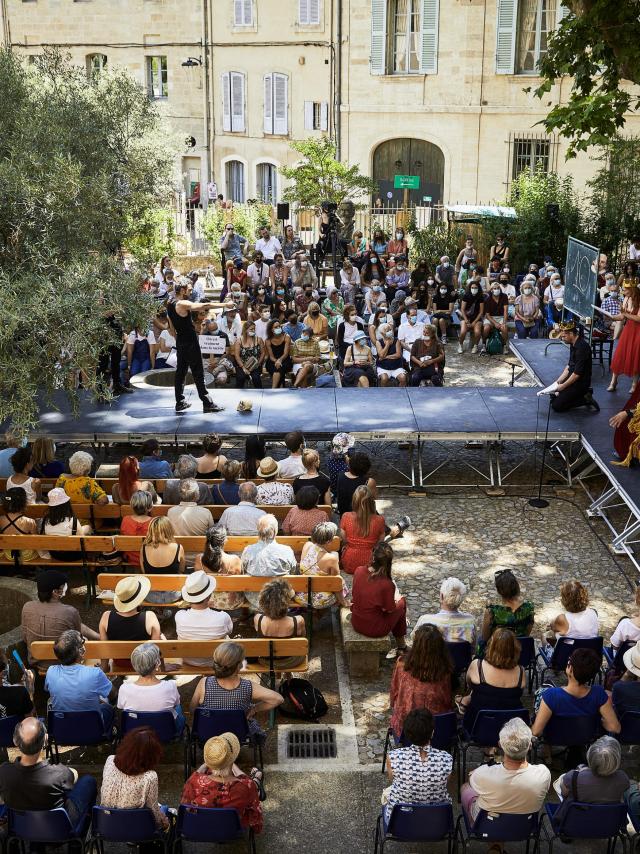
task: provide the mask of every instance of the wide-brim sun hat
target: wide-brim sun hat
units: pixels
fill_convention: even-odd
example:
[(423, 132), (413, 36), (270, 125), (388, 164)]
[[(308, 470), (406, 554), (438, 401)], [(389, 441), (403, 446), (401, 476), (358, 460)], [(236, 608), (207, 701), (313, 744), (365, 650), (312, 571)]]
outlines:
[(360, 330), (354, 334), (353, 339), (354, 342), (365, 340), (367, 340), (367, 336), (365, 332), (364, 332)]
[(186, 602), (193, 604), (198, 604), (208, 599), (215, 590), (217, 585), (215, 577), (209, 575), (201, 569), (189, 575), (181, 591), (182, 599)]
[(240, 751), (240, 744), (236, 735), (228, 732), (218, 736), (213, 737), (207, 740), (204, 746), (204, 762), (210, 770), (228, 768), (234, 763), (238, 756)]
[(48, 506), (51, 507), (56, 507), (71, 501), (70, 497), (63, 488), (57, 487), (50, 490), (47, 496)]
[(344, 432), (340, 432), (333, 437), (332, 442), (332, 446), (345, 452), (351, 449), (355, 444), (355, 438), (348, 433)]
[(623, 661), (626, 669), (630, 672), (639, 677), (640, 677), (640, 640), (635, 645), (635, 646), (625, 652), (623, 656)]
[(144, 575), (128, 576), (117, 583), (115, 588), (114, 605), (115, 610), (119, 613), (127, 613), (138, 607), (146, 598), (151, 588), (151, 581), (149, 577)]
[(256, 474), (260, 477), (271, 477), (279, 473), (279, 465), (272, 457), (265, 457), (261, 461)]

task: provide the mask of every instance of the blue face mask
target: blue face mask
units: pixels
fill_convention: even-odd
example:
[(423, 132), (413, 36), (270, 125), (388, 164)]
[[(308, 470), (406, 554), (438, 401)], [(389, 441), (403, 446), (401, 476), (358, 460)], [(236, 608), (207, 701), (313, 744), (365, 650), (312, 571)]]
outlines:
[(273, 330), (273, 334), (277, 336), (278, 336), (282, 333), (282, 329), (279, 327), (274, 327)]
[(304, 334), (304, 332), (301, 336), (301, 339), (304, 341), (308, 341), (310, 337), (308, 334)]
[(415, 325), (417, 321), (417, 317), (415, 316), (410, 316), (409, 318), (409, 322), (411, 325)]
[(284, 289), (280, 288), (276, 290), (277, 295), (278, 294), (281, 295), (285, 293)]

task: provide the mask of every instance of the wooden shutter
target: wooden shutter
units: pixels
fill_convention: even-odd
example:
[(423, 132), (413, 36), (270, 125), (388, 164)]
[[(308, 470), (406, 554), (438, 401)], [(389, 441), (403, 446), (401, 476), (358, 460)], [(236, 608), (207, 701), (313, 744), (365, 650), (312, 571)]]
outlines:
[(288, 134), (288, 76), (281, 74), (273, 74), (273, 89), (274, 93), (273, 100), (273, 133), (283, 135)]
[(307, 130), (313, 130), (314, 107), (314, 103), (311, 101), (304, 101), (304, 128)]
[(518, 7), (518, 0), (498, 0), (497, 17), (496, 64), (496, 74), (514, 74), (515, 64), (515, 53)]
[(230, 74), (227, 72), (222, 74), (221, 81), (223, 100), (223, 130), (228, 132), (231, 131), (231, 117), (230, 94)]
[(230, 100), (231, 104), (231, 130), (234, 132), (245, 132), (245, 126), (244, 82), (244, 74), (237, 72), (231, 72)]
[(437, 74), (438, 50), (439, 4), (439, 0), (422, 0), (422, 21), (421, 44), (420, 67), (421, 72), (425, 74)]
[(269, 74), (264, 76), (264, 122), (263, 127), (266, 134), (274, 134), (273, 111), (273, 76)]
[(323, 131), (328, 131), (328, 102), (321, 102), (320, 123), (320, 129)]
[(387, 0), (371, 0), (371, 37), (370, 60), (370, 73), (378, 75), (385, 74), (386, 68), (386, 22)]

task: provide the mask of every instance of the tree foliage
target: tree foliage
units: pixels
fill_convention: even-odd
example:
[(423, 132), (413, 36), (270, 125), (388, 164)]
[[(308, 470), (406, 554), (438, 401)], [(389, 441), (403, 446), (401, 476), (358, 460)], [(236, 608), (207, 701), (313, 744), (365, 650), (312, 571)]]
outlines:
[(446, 222), (433, 222), (421, 229), (417, 228), (416, 219), (412, 218), (408, 226), (408, 231), (411, 236), (410, 259), (414, 264), (420, 259), (424, 258), (432, 265), (438, 263), (441, 256), (448, 255), (454, 262), (458, 254), (460, 247), (464, 242), (466, 232), (454, 224), (450, 225)]
[(325, 137), (292, 142), (290, 147), (301, 156), (301, 160), (292, 167), (281, 167), (280, 172), (290, 183), (283, 194), (283, 200), (295, 203), (302, 207), (315, 207), (325, 200), (339, 204), (346, 200), (356, 201), (364, 196), (377, 192), (377, 185), (373, 180), (361, 174), (359, 168), (337, 160), (335, 143)]
[(116, 257), (124, 245), (135, 244), (160, 199), (164, 200), (171, 187), (174, 151), (162, 128), (157, 110), (137, 83), (124, 72), (102, 73), (88, 80), (84, 69), (73, 67), (68, 59), (55, 52), (45, 53), (33, 67), (25, 68), (9, 50), (0, 51), (0, 88), (3, 107), (0, 116), (0, 286), (3, 296), (0, 307), (0, 421), (7, 419), (24, 428), (37, 421), (38, 395), (68, 387), (72, 370), (83, 370), (85, 383), (91, 388), (100, 349), (118, 337), (105, 322), (105, 315), (115, 313), (125, 326), (148, 323), (153, 308), (151, 300), (140, 292), (138, 275), (126, 272)]
[(545, 97), (556, 80), (566, 75), (572, 78), (572, 86), (568, 102), (552, 108), (543, 123), (548, 132), (556, 131), (570, 140), (567, 157), (575, 157), (576, 153), (595, 145), (607, 145), (625, 124), (625, 114), (640, 108), (640, 97), (629, 83), (640, 84), (640, 4), (633, 0), (562, 0), (572, 13), (563, 19), (555, 32), (549, 35), (548, 50), (540, 63), (541, 83), (534, 91), (539, 98)]

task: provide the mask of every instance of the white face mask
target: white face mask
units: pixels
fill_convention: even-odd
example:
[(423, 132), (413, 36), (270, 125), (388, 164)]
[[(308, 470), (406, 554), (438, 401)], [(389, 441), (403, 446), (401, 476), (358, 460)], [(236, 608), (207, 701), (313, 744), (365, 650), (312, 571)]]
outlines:
[(447, 289), (445, 288), (440, 288), (439, 291), (441, 295), (445, 295), (447, 293)]
[(476, 287), (472, 287), (470, 290), (471, 294), (476, 295), (478, 292), (478, 288)]
[(529, 295), (532, 293), (532, 289), (529, 287), (527, 288), (523, 288), (523, 294), (525, 295)]
[(395, 233), (396, 239), (397, 240), (399, 241), (403, 239), (403, 233), (399, 231), (398, 231)]
[(501, 291), (501, 289), (499, 288), (492, 288), (492, 293), (495, 297), (496, 296), (500, 295)]
[(451, 265), (450, 264), (449, 262), (443, 262), (442, 266), (446, 269), (447, 268)]

